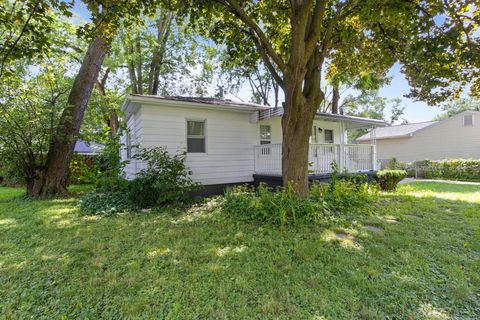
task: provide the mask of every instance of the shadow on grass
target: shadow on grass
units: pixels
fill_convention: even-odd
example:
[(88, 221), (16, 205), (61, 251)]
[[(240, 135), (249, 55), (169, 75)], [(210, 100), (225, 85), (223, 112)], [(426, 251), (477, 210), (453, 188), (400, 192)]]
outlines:
[[(354, 216), (348, 221), (326, 227), (295, 227), (279, 229), (269, 225), (239, 223), (212, 211), (196, 207), (172, 215), (167, 209), (146, 214), (100, 217), (80, 216), (75, 208), (76, 199), (58, 199), (43, 201), (16, 201), (0, 203), (0, 307), (4, 316), (13, 318), (51, 316), (99, 318), (126, 317), (212, 318), (249, 318), (262, 317), (311, 318), (316, 315), (322, 317), (383, 319), (389, 316), (405, 318), (426, 318), (435, 316), (473, 318), (480, 307), (475, 291), (480, 285), (478, 265), (478, 237), (480, 225), (478, 218), (479, 205), (463, 201), (405, 195), (385, 194), (372, 217)], [(367, 223), (383, 228), (381, 234), (363, 229)], [(334, 233), (342, 233), (353, 236), (338, 240)], [(387, 223), (388, 218), (396, 219), (399, 223)]]

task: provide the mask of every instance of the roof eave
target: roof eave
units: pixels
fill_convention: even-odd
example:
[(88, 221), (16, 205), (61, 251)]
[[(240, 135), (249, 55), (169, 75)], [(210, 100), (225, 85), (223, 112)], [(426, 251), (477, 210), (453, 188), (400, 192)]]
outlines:
[(213, 104), (198, 102), (163, 99), (152, 97), (130, 95), (126, 97), (126, 101), (140, 103), (157, 104), (166, 104), (179, 107), (183, 107), (187, 108), (192, 107), (212, 110), (216, 110), (220, 109), (225, 110), (230, 110), (242, 112), (248, 112), (259, 111), (269, 109), (269, 107), (252, 106), (244, 105), (245, 106), (232, 104), (232, 105)]

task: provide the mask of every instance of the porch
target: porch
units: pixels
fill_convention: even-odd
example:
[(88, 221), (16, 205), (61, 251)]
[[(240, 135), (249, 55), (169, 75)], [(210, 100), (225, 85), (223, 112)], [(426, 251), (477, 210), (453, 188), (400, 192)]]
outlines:
[[(309, 149), (309, 173), (312, 175), (317, 175), (321, 176), (333, 173), (332, 163), (336, 161), (339, 171), (349, 173), (368, 172), (377, 170), (377, 162), (375, 145), (360, 144), (340, 144), (327, 143), (323, 144), (310, 144)], [(282, 174), (282, 144), (266, 144), (254, 146), (254, 156), (255, 174), (260, 175), (271, 175), (276, 176)]]

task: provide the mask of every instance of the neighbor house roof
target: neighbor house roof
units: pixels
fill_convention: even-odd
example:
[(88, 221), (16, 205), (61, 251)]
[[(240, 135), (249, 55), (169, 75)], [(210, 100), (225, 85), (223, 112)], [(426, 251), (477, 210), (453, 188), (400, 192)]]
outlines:
[(138, 103), (154, 103), (158, 104), (162, 102), (166, 102), (170, 105), (175, 105), (189, 107), (205, 108), (209, 109), (213, 108), (218, 109), (228, 109), (242, 111), (258, 111), (268, 109), (269, 107), (253, 103), (249, 103), (234, 101), (229, 99), (225, 99), (208, 97), (192, 97), (170, 96), (165, 97), (161, 96), (130, 94), (126, 99), (121, 110), (128, 111), (131, 102)]
[(77, 140), (76, 144), (75, 145), (74, 152), (84, 155), (93, 155), (98, 154), (102, 151), (103, 147), (102, 145), (90, 142), (90, 143), (81, 140)]
[[(414, 123), (408, 124), (388, 126), (387, 127), (375, 128), (374, 131), (375, 139), (386, 139), (407, 137), (412, 136), (416, 132), (429, 126), (433, 125), (439, 121), (430, 121), (428, 122)], [(358, 138), (357, 137), (357, 141), (366, 141), (371, 140), (371, 133), (368, 133)]]

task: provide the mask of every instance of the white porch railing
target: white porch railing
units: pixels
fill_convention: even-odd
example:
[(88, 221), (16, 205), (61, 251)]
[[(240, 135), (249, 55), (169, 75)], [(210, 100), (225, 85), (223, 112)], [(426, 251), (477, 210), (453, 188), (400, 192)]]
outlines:
[[(321, 144), (310, 144), (309, 149), (309, 169), (311, 173), (315, 174), (332, 173), (331, 165), (335, 161), (338, 165), (339, 169), (349, 172), (357, 172), (377, 170), (376, 159), (375, 145), (361, 145)], [(267, 144), (263, 145), (258, 145), (254, 147), (255, 165), (255, 173), (260, 174), (274, 174), (279, 175), (282, 171), (282, 144)]]

